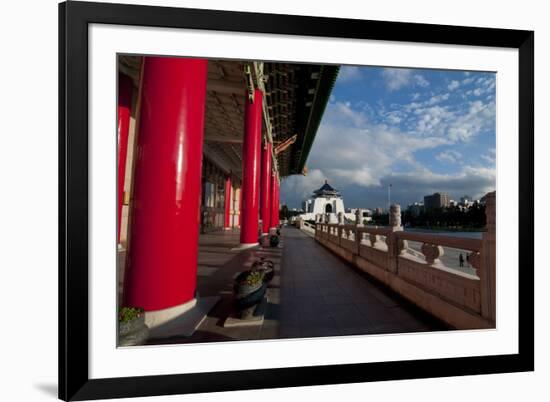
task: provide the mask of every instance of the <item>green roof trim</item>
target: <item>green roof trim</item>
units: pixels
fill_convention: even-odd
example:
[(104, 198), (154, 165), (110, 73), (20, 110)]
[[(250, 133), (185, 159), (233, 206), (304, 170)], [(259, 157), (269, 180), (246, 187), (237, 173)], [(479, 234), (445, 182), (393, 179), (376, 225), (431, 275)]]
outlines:
[(300, 156), (299, 161), (295, 169), (292, 169), (294, 174), (298, 174), (302, 173), (308, 157), (327, 105), (333, 88), (339, 72), (340, 66), (325, 65), (321, 67), (317, 88), (311, 108), (311, 112), (309, 116), (305, 131), (304, 139)]

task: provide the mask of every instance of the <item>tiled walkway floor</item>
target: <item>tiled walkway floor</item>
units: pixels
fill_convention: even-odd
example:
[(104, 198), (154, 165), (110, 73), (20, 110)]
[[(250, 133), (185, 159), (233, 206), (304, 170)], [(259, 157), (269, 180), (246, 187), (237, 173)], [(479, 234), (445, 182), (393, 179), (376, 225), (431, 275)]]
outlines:
[[(239, 237), (237, 231), (221, 232), (201, 236), (197, 288), (200, 296), (221, 296), (221, 300), (211, 311), (192, 337), (164, 339), (161, 343), (188, 343), (217, 341), (349, 335), (354, 334), (373, 334), (444, 330), (444, 326), (416, 309), (396, 296), (385, 291), (298, 229), (289, 227), (282, 230), (282, 247), (275, 249), (251, 249), (239, 252), (230, 249), (238, 244)], [(269, 301), (263, 326), (253, 327), (225, 328), (221, 325), (230, 312), (232, 304), (232, 279), (239, 272), (247, 268), (261, 255), (274, 261), (276, 274), (267, 293)]]

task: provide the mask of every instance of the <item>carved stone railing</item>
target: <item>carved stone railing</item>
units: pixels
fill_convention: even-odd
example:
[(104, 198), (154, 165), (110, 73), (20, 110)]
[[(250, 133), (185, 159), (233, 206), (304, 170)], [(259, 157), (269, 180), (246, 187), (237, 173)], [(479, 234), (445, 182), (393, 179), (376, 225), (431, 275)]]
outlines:
[(300, 220), (300, 224), (299, 228), (303, 231), (310, 235), (314, 236), (315, 234), (315, 225), (310, 223), (306, 221)]
[[(326, 247), (385, 284), (415, 304), (456, 328), (487, 328), (495, 326), (495, 207), (495, 192), (486, 195), (487, 230), (481, 239), (441, 236), (424, 233), (404, 232), (401, 226), (385, 227), (376, 227), (320, 223), (316, 224), (315, 238)], [(446, 248), (456, 249), (467, 253), (467, 260), (472, 265), (474, 273), (468, 273), (445, 265), (441, 258), (444, 254)], [(417, 242), (421, 243), (420, 252), (408, 247), (408, 242)], [(390, 211), (396, 215), (400, 213), (398, 206)], [(393, 222), (401, 223), (394, 217)]]

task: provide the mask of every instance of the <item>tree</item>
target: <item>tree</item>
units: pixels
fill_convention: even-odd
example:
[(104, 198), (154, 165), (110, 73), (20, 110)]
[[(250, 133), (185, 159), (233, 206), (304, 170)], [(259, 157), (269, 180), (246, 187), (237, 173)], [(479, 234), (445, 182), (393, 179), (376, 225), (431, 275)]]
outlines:
[(282, 219), (287, 219), (290, 217), (289, 210), (286, 204), (283, 204), (279, 212), (279, 218)]

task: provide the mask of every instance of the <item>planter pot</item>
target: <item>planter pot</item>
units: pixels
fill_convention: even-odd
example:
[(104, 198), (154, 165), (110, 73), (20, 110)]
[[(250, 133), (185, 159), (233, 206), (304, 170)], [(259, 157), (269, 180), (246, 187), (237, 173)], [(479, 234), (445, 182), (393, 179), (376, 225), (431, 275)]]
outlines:
[(262, 286), (262, 282), (258, 282), (251, 285), (245, 282), (246, 278), (251, 271), (244, 271), (239, 274), (235, 279), (234, 287), (233, 288), (234, 294), (236, 298), (241, 298), (258, 290)]
[(147, 339), (149, 335), (149, 329), (145, 323), (145, 318), (146, 317), (142, 316), (126, 322), (119, 322), (119, 331), (118, 346), (134, 346), (143, 344)]
[(270, 236), (270, 247), (277, 247), (279, 243), (279, 236), (275, 235), (271, 235), (273, 236)]
[(234, 288), (234, 306), (240, 318), (245, 319), (252, 317), (258, 305), (264, 298), (268, 284), (263, 280), (251, 285), (245, 282), (243, 282), (247, 276), (252, 271), (245, 271), (238, 275), (235, 281)]

